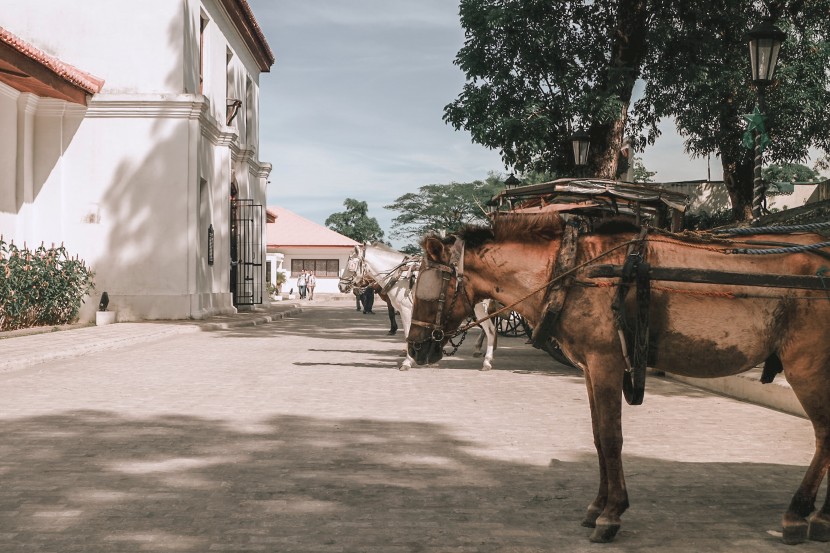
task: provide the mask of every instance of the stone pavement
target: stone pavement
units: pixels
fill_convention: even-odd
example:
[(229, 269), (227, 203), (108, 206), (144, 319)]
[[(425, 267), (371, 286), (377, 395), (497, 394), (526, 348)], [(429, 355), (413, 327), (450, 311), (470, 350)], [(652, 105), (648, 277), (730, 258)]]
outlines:
[[(270, 324), (217, 326), (200, 333), (202, 322), (139, 324), (169, 328), (170, 333), (73, 356), (11, 366), (0, 372), (0, 552), (253, 552), (501, 553), (572, 552), (827, 551), (827, 544), (808, 543), (793, 549), (779, 543), (780, 518), (812, 455), (813, 435), (807, 420), (705, 392), (675, 381), (650, 376), (644, 405), (624, 408), (626, 474), (632, 505), (615, 544), (591, 545), (579, 522), (597, 487), (597, 469), (584, 383), (577, 370), (559, 365), (517, 338), (501, 340), (492, 371), (480, 373), (469, 336), (458, 355), (435, 366), (397, 372), (402, 336), (386, 337), (387, 317), (357, 314), (349, 302), (301, 302), (302, 312)], [(82, 329), (42, 335), (69, 345)], [(17, 341), (34, 336), (0, 341), (4, 352)]]
[(231, 315), (219, 315), (197, 320), (152, 321), (119, 323), (101, 326), (79, 324), (66, 327), (42, 328), (0, 333), (0, 373), (10, 370), (49, 361), (53, 361), (160, 339), (165, 337), (192, 332), (216, 330), (265, 324), (301, 313), (301, 304), (294, 302), (278, 302), (269, 306)]

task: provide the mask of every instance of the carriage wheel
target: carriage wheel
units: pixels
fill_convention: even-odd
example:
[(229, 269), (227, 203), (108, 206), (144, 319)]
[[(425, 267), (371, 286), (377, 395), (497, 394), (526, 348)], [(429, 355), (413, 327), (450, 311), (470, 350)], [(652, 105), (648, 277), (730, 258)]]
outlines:
[(495, 316), (495, 323), (498, 334), (508, 337), (516, 337), (524, 333), (524, 329), (521, 323), (521, 315), (512, 310), (507, 316)]

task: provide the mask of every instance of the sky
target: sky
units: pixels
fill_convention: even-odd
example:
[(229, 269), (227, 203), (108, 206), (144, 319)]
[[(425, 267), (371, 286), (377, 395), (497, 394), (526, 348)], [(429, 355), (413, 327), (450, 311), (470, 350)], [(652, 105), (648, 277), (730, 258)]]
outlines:
[[(383, 209), (397, 198), (424, 185), (483, 180), (492, 171), (507, 174), (498, 152), (473, 143), (468, 132), (455, 130), (442, 120), (443, 108), (460, 94), (466, 76), (452, 63), (465, 38), (455, 0), (247, 0), (277, 60), (269, 73), (260, 75), (260, 160), (273, 164), (268, 191), (268, 204), (281, 206), (322, 225), (330, 214), (344, 211), (345, 198), (368, 202), (368, 216), (376, 218), (388, 238), (397, 212)], [(690, 160), (683, 152), (682, 141), (667, 124), (657, 144), (639, 156), (658, 182), (707, 178), (707, 160)], [(715, 179), (720, 172), (713, 166)]]

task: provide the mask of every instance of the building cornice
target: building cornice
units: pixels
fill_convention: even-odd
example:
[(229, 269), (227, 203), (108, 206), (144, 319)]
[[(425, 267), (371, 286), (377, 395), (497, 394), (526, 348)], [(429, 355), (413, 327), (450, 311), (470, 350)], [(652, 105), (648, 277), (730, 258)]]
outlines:
[(160, 94), (96, 94), (89, 103), (87, 117), (92, 118), (173, 118), (195, 119), (200, 118), (203, 108), (207, 101), (204, 96), (189, 94), (168, 95)]
[(255, 60), (260, 71), (269, 72), (275, 61), (275, 57), (249, 5), (247, 0), (219, 0), (228, 14), (231, 22), (239, 33)]

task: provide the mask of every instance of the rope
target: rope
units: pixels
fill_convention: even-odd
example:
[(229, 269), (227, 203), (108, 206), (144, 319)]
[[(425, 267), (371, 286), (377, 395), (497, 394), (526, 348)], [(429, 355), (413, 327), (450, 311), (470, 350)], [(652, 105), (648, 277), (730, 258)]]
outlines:
[(763, 249), (756, 249), (738, 248), (732, 249), (729, 253), (737, 254), (760, 255), (786, 254), (793, 253), (797, 253), (826, 248), (830, 248), (830, 241), (826, 242), (804, 245), (793, 246), (781, 248)]
[(660, 243), (664, 243), (676, 246), (681, 246), (695, 249), (699, 249), (713, 252), (727, 254), (733, 252), (728, 248), (717, 247), (691, 243), (657, 238), (653, 237), (649, 237), (646, 242)]
[(555, 283), (617, 250), (621, 249), (638, 241), (636, 240), (630, 240), (617, 245), (603, 252), (579, 265), (576, 266), (544, 284), (513, 303), (505, 306), (486, 316), (465, 325), (456, 330), (450, 337), (453, 337), (474, 327), (487, 320), (492, 319), (504, 312), (512, 309), (512, 308)]
[(715, 229), (710, 232), (713, 234), (751, 235), (756, 234), (786, 234), (794, 232), (813, 231), (828, 228), (830, 228), (830, 222), (820, 222), (818, 223), (811, 223), (799, 225), (783, 226), (750, 227), (727, 229)]

